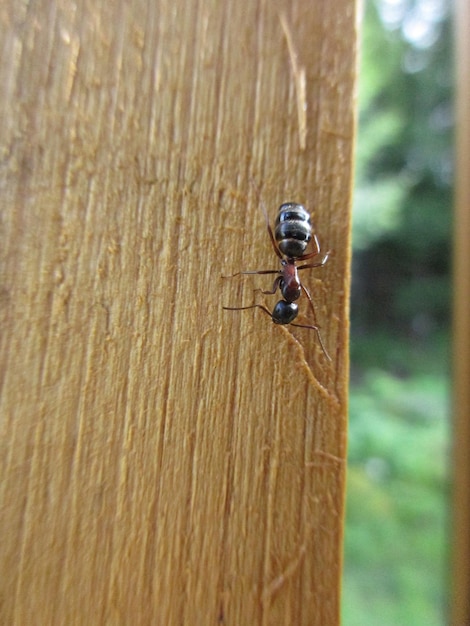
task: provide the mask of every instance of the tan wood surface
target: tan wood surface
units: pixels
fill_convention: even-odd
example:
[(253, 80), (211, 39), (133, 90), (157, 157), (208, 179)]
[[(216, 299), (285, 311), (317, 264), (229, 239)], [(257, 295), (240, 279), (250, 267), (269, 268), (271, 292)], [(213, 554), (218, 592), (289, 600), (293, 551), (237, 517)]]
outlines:
[[(0, 555), (1, 625), (299, 625), (335, 626), (338, 622), (341, 567), (347, 384), (350, 183), (354, 127), (355, 9), (353, 0), (204, 1), (44, 0), (32, 3), (7, 0), (0, 8), (1, 353)], [(241, 269), (277, 268), (278, 263), (269, 242), (260, 205), (264, 201), (272, 220), (283, 200), (303, 201), (312, 212), (323, 249), (335, 250), (326, 267), (302, 272), (312, 293), (331, 363), (323, 356), (313, 331), (275, 326), (260, 310), (224, 311), (221, 306), (277, 301), (252, 290), (271, 287), (272, 276), (221, 277)], [(303, 301), (304, 322), (312, 322)]]
[(451, 626), (470, 626), (470, 620), (470, 246), (470, 179), (469, 174), (470, 148), (470, 5), (466, 0), (458, 0), (455, 5), (456, 11), (456, 52), (457, 64), (456, 97), (456, 161), (454, 263), (454, 436), (453, 459), (454, 478), (453, 511), (453, 575), (451, 617)]

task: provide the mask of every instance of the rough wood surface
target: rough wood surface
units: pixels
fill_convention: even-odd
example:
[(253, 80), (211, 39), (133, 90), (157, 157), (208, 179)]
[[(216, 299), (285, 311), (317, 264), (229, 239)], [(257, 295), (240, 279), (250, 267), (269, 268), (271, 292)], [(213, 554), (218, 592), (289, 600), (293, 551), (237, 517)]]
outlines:
[(451, 603), (451, 626), (470, 626), (470, 419), (470, 247), (470, 179), (468, 173), (470, 158), (470, 39), (470, 4), (465, 0), (458, 0), (455, 5), (456, 13), (457, 69), (456, 92), (456, 161), (454, 263), (454, 438), (453, 461), (454, 480), (453, 507), (453, 579)]
[[(11, 625), (181, 625), (192, 624), (332, 626), (338, 623), (341, 566), (347, 385), (349, 217), (353, 133), (356, 30), (354, 0), (203, 1), (45, 0), (32, 3), (7, 0), (0, 9), (1, 332), (1, 482), (0, 489), (1, 623)], [(312, 331), (274, 326), (261, 311), (224, 311), (221, 306), (276, 301), (252, 290), (272, 284), (269, 276), (221, 278), (240, 269), (277, 267), (259, 206), (262, 199), (273, 219), (279, 203), (288, 199), (303, 202), (312, 210), (321, 244), (335, 252), (326, 267), (302, 274), (315, 299), (318, 319), (332, 363), (326, 360)]]

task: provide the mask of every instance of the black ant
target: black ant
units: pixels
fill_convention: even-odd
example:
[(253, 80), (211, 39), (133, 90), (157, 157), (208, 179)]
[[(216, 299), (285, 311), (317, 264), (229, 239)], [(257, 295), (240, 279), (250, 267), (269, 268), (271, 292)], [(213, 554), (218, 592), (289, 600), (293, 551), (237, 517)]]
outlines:
[[(331, 252), (326, 253), (320, 261), (312, 263), (305, 263), (297, 267), (296, 263), (317, 257), (321, 254), (319, 241), (316, 235), (312, 230), (310, 215), (301, 204), (290, 202), (281, 205), (276, 219), (274, 235), (265, 209), (263, 206), (268, 232), (273, 248), (281, 263), (281, 270), (259, 270), (238, 272), (232, 276), (247, 274), (278, 274), (273, 284), (272, 290), (258, 290), (265, 294), (274, 294), (279, 288), (283, 297), (274, 307), (272, 314), (264, 305), (258, 304), (241, 307), (222, 307), (226, 310), (245, 310), (255, 308), (259, 308), (271, 317), (274, 323), (311, 329), (315, 331), (322, 350), (326, 357), (331, 361), (322, 340), (319, 327), (316, 322), (316, 317), (313, 302), (309, 292), (299, 279), (298, 271), (309, 268), (322, 267), (327, 261)], [(307, 296), (315, 323), (311, 325), (292, 323), (298, 314), (298, 306), (295, 301), (300, 297), (302, 291)], [(311, 252), (305, 252), (311, 240), (314, 248)]]

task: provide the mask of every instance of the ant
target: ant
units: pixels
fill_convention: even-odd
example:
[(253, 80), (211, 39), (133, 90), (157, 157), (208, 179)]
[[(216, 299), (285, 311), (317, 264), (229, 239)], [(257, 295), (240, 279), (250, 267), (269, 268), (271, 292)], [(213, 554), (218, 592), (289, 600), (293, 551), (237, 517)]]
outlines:
[[(331, 253), (327, 252), (320, 261), (299, 265), (295, 263), (317, 257), (321, 254), (319, 241), (316, 235), (312, 230), (310, 215), (302, 204), (287, 202), (280, 206), (276, 220), (274, 234), (269, 222), (266, 210), (263, 206), (268, 233), (274, 250), (281, 262), (281, 270), (259, 270), (238, 272), (232, 276), (247, 274), (278, 274), (273, 283), (272, 290), (255, 290), (265, 294), (274, 294), (280, 289), (283, 299), (279, 300), (271, 313), (265, 306), (258, 304), (241, 307), (222, 307), (226, 310), (245, 310), (255, 308), (259, 308), (271, 317), (274, 323), (311, 329), (315, 331), (322, 350), (327, 359), (331, 361), (322, 340), (311, 295), (305, 286), (301, 282), (297, 272), (304, 269), (320, 267), (325, 265)], [(295, 301), (300, 297), (302, 290), (308, 299), (313, 316), (314, 325), (307, 325), (292, 323), (298, 314), (298, 306)], [(306, 252), (307, 246), (311, 240), (313, 245), (313, 251)]]

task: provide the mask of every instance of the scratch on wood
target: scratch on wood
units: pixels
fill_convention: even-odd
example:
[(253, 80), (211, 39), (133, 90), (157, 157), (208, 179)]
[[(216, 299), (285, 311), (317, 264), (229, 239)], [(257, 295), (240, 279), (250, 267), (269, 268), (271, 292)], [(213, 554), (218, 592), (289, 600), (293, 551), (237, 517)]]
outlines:
[[(327, 461), (325, 462), (333, 465), (337, 465), (344, 466), (346, 462), (345, 459), (324, 451), (319, 449), (313, 451), (314, 456), (318, 456), (322, 457)], [(319, 461), (309, 461), (305, 463), (305, 467), (314, 467), (323, 466), (326, 464)]]
[(305, 150), (306, 146), (307, 128), (307, 121), (306, 76), (305, 67), (299, 65), (296, 51), (293, 42), (292, 34), (284, 14), (280, 14), (279, 18), (286, 38), (294, 80), (296, 95), (299, 130), (299, 141), (301, 150)]
[(349, 141), (353, 140), (353, 135), (349, 133), (342, 133), (334, 129), (323, 127), (320, 129), (321, 133), (335, 137), (341, 139)]
[(304, 543), (300, 548), (297, 556), (289, 562), (284, 571), (271, 581), (263, 590), (261, 598), (263, 605), (267, 605), (275, 594), (284, 586), (285, 582), (292, 578), (299, 567), (306, 553), (306, 547)]
[(314, 374), (311, 367), (307, 361), (305, 356), (305, 352), (304, 348), (294, 335), (285, 328), (281, 329), (287, 333), (298, 349), (300, 359), (300, 363), (302, 367), (307, 373), (309, 379), (321, 394), (324, 397), (337, 409), (340, 407), (340, 402), (335, 394), (333, 394), (325, 387), (321, 384)]

